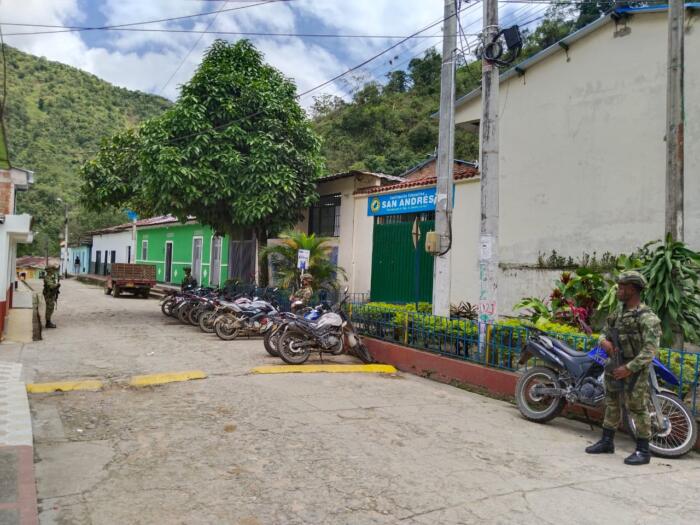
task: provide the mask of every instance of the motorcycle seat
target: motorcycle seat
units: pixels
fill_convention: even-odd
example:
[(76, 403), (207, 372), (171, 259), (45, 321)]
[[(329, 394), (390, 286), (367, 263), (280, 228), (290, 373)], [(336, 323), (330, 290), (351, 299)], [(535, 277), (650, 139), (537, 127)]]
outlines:
[(573, 358), (580, 358), (584, 360), (589, 359), (586, 353), (573, 349), (567, 345), (563, 342), (559, 340), (552, 338), (551, 340), (553, 344), (556, 348), (569, 356)]

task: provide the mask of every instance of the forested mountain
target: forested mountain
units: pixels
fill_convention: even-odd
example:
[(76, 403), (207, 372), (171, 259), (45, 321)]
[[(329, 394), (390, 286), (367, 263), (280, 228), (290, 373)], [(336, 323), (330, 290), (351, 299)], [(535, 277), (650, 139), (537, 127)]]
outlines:
[(59, 232), (63, 229), (63, 205), (55, 199), (60, 198), (69, 205), (69, 223), (72, 237), (88, 229), (126, 221), (125, 215), (106, 212), (97, 216), (84, 210), (78, 203), (80, 182), (78, 171), (83, 162), (97, 150), (101, 140), (128, 126), (132, 126), (163, 111), (170, 104), (166, 99), (114, 86), (84, 71), (22, 52), (5, 45), (7, 61), (7, 94), (5, 116), (10, 159), (13, 165), (35, 171), (35, 183), (31, 190), (18, 196), (19, 211), (33, 214), (34, 228), (38, 233), (34, 245), (22, 247), (23, 253), (44, 253), (47, 238), (51, 254), (58, 253)]
[[(338, 172), (351, 168), (382, 172), (397, 175), (433, 154), (437, 146), (438, 119), (431, 116), (439, 110), (439, 99), (441, 56), (431, 48), (424, 56), (413, 58), (405, 70), (391, 71), (383, 83), (369, 82), (356, 86), (351, 101), (346, 101), (338, 97), (324, 96), (317, 98), (312, 109), (315, 128), (323, 139), (323, 150), (329, 171)], [(515, 63), (525, 59), (596, 19), (614, 7), (614, 2), (602, 1), (577, 4), (564, 4), (550, 8), (542, 21), (533, 32), (524, 32), (523, 51)], [(457, 68), (456, 96), (465, 95), (480, 85), (481, 61), (475, 61), (467, 65), (463, 63)], [(464, 160), (478, 160), (478, 136), (457, 128), (455, 138), (455, 157)]]

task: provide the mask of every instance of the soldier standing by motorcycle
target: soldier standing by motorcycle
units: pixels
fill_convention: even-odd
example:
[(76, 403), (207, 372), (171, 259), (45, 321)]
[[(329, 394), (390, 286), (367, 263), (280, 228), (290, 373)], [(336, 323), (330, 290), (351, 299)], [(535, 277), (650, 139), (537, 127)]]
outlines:
[(185, 267), (183, 270), (185, 275), (181, 283), (181, 291), (190, 290), (197, 287), (197, 280), (191, 273), (191, 267)]
[(636, 271), (624, 271), (618, 278), (617, 297), (621, 304), (607, 319), (605, 327), (599, 339), (599, 344), (611, 358), (618, 357), (620, 365), (611, 370), (606, 366), (605, 381), (605, 413), (603, 425), (603, 436), (598, 442), (586, 448), (588, 454), (614, 453), (614, 434), (621, 421), (622, 414), (621, 399), (633, 420), (637, 434), (636, 451), (624, 460), (625, 465), (641, 465), (650, 463), (649, 441), (651, 437), (651, 419), (649, 411), (649, 367), (659, 347), (661, 330), (660, 321), (656, 314), (641, 301), (641, 293), (647, 283), (643, 275)]
[(57, 266), (48, 266), (44, 276), (43, 294), (45, 301), (45, 324), (46, 328), (56, 328), (56, 326), (51, 320), (56, 304), (58, 298), (60, 286)]
[(293, 294), (290, 298), (293, 312), (300, 308), (307, 306), (313, 297), (314, 291), (312, 286), (313, 278), (311, 274), (305, 273), (301, 275), (301, 288), (293, 293)]

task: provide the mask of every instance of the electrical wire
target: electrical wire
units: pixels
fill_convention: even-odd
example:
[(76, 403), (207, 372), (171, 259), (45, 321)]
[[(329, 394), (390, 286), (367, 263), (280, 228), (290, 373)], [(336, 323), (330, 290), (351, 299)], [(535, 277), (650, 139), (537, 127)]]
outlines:
[(263, 5), (281, 2), (289, 2), (294, 0), (266, 0), (258, 3), (248, 5), (228, 8), (224, 10), (220, 10), (166, 18), (144, 21), (112, 25), (98, 26), (89, 26), (85, 27), (79, 26), (67, 26), (43, 24), (32, 24), (3, 22), (2, 25), (11, 26), (39, 27), (54, 28), (60, 28), (63, 30), (57, 31), (51, 31), (35, 33), (40, 34), (91, 31), (107, 30), (123, 28), (156, 23), (169, 22), (190, 19), (199, 17), (219, 14), (221, 12), (228, 12), (246, 9)]

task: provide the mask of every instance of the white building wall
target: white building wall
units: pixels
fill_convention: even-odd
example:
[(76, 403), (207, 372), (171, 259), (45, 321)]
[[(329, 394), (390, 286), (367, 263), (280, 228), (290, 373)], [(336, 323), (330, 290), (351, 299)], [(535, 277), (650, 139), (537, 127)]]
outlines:
[[(534, 265), (540, 252), (548, 254), (553, 250), (575, 259), (586, 253), (626, 253), (664, 234), (666, 65), (667, 14), (637, 14), (628, 21), (629, 35), (615, 37), (615, 23), (610, 23), (570, 45), (568, 56), (562, 50), (529, 68), (523, 77), (513, 77), (500, 86), (500, 258), (507, 266)], [(700, 121), (700, 32), (692, 29), (686, 33), (686, 87), (685, 194), (686, 240), (696, 251), (700, 246)], [(512, 304), (524, 295), (543, 296), (551, 290), (553, 280), (547, 271), (501, 270), (499, 290), (500, 313), (509, 314)], [(479, 97), (460, 106), (455, 122), (472, 122), (480, 119), (481, 103)]]
[(129, 245), (133, 249), (131, 229), (126, 231), (99, 235), (94, 235), (91, 252), (91, 262), (95, 262), (96, 251), (100, 251), (102, 255), (102, 262), (105, 262), (105, 250), (108, 253), (113, 250), (117, 252), (115, 262), (120, 263), (128, 263), (127, 256)]
[(373, 233), (374, 217), (368, 216), (367, 211), (367, 195), (358, 195), (354, 197), (354, 232), (352, 248), (351, 280), (350, 286), (352, 293), (370, 293), (371, 285), (372, 257), (373, 241)]
[(478, 259), (480, 220), (480, 182), (478, 178), (457, 181), (455, 185), (454, 204), (452, 221), (453, 239), (451, 254), (451, 303), (457, 304), (462, 301), (478, 304), (480, 289)]

